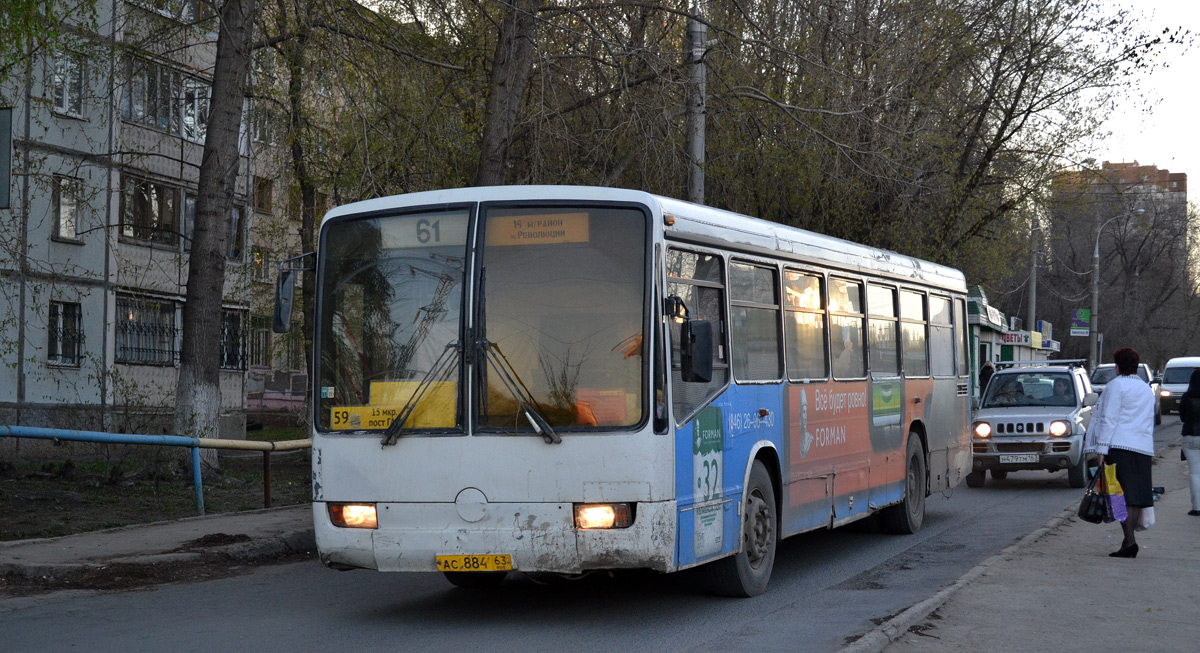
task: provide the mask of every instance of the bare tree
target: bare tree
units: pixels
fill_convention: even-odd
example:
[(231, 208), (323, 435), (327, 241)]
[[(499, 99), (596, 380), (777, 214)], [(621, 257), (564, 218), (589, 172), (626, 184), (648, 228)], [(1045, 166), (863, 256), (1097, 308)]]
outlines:
[(174, 429), (176, 433), (210, 437), (216, 432), (221, 400), (219, 379), (220, 367), (221, 317), (228, 233), (224, 223), (232, 209), (240, 163), (238, 144), (247, 82), (250, 70), (255, 0), (226, 0), (221, 7), (209, 120), (200, 172), (195, 224), (183, 316), (183, 335), (176, 395)]

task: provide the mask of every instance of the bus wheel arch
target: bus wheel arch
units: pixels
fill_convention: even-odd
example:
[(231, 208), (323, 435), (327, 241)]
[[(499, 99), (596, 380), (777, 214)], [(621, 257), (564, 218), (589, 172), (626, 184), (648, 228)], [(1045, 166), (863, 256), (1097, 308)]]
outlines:
[(780, 479), (776, 454), (773, 449), (767, 448), (758, 453), (752, 460), (742, 496), (741, 523), (739, 531), (740, 543), (736, 552), (707, 565), (712, 588), (715, 593), (726, 596), (749, 597), (762, 594), (767, 588), (779, 542), (779, 507)]
[(909, 432), (905, 449), (904, 480), (904, 489), (901, 501), (884, 509), (881, 514), (882, 523), (886, 531), (898, 534), (913, 534), (919, 531), (923, 524), (925, 509), (925, 500), (928, 493), (928, 454), (924, 441), (919, 432), (914, 430)]

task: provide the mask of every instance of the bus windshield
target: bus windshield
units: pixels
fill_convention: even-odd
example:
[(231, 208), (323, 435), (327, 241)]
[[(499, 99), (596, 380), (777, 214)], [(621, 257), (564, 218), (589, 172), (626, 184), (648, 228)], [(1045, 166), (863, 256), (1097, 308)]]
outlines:
[[(415, 394), (404, 429), (464, 432), (469, 419), (462, 411), (469, 391), (476, 412), (472, 422), (484, 431), (534, 433), (530, 412), (553, 428), (628, 428), (643, 422), (647, 382), (642, 346), (646, 317), (646, 216), (640, 209), (612, 207), (483, 207), (475, 232), (469, 229), (472, 213), (467, 208), (334, 222), (324, 229), (319, 353), (320, 426), (332, 430), (385, 430)], [(480, 233), (479, 265), (467, 265), (469, 233)], [(464, 296), (473, 297), (472, 320), (463, 320)], [(479, 269), (471, 281), (465, 274), (471, 268)], [(478, 284), (472, 293), (463, 294), (470, 283)], [(470, 380), (461, 377), (470, 368)]]
[(320, 334), (320, 426), (331, 430), (385, 429), (435, 367), (450, 368), (449, 373), (430, 380), (424, 399), (409, 421), (409, 427), (452, 428), (463, 424), (457, 408), (457, 364), (462, 351), (459, 345), (469, 211), (461, 210), (348, 221), (330, 225), (323, 236), (324, 258)]
[(644, 411), (643, 337), (646, 284), (646, 218), (641, 210), (626, 208), (505, 208), (492, 208), (484, 215), (484, 246), (481, 267), (481, 305), (479, 331), (491, 353), (486, 355), (486, 367), (481, 363), (478, 397), (480, 427), (492, 429), (530, 429), (529, 423), (518, 408), (523, 395), (552, 427), (630, 427), (642, 422)]

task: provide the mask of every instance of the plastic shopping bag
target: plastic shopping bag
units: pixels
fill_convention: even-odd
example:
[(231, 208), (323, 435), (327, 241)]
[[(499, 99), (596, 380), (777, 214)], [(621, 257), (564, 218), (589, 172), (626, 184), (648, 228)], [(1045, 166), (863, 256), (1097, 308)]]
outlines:
[(1153, 505), (1148, 507), (1143, 507), (1139, 518), (1139, 522), (1135, 528), (1138, 531), (1143, 531), (1152, 527), (1156, 523), (1155, 511)]
[(1110, 463), (1104, 465), (1104, 470), (1106, 493), (1110, 495), (1123, 495), (1123, 490), (1117, 479), (1116, 470), (1116, 464)]
[(1124, 497), (1123, 490), (1116, 478), (1116, 464), (1105, 464), (1104, 469), (1105, 501), (1105, 522), (1119, 521), (1124, 522), (1128, 516), (1127, 508)]

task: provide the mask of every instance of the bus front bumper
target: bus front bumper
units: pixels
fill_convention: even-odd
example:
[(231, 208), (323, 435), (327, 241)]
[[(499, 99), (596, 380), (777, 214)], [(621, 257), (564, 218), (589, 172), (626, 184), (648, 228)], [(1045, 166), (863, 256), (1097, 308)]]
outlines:
[(625, 529), (583, 530), (575, 528), (572, 503), (488, 503), (480, 515), (469, 515), (473, 521), (468, 521), (459, 514), (454, 503), (376, 503), (378, 527), (374, 529), (336, 527), (331, 521), (326, 502), (313, 502), (314, 530), (320, 558), (328, 567), (375, 569), (381, 571), (438, 571), (436, 556), (459, 555), (509, 555), (515, 571), (567, 573), (580, 573), (591, 570), (643, 568), (666, 572), (675, 570), (676, 510), (675, 502), (638, 502), (634, 523)]

